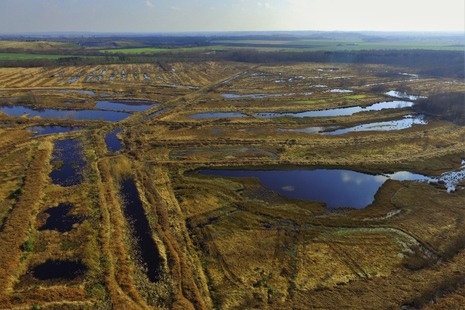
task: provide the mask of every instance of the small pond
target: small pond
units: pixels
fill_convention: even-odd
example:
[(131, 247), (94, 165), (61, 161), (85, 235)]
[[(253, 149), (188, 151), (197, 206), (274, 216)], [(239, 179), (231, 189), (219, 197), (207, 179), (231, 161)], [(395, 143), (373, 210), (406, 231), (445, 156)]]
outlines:
[(84, 274), (87, 270), (87, 266), (79, 262), (67, 261), (50, 260), (39, 265), (32, 269), (32, 273), (34, 277), (40, 280), (55, 280), (59, 279), (72, 280)]
[(6, 106), (0, 108), (0, 112), (1, 111), (10, 116), (20, 116), (27, 115), (30, 117), (40, 116), (40, 117), (48, 119), (59, 119), (82, 120), (94, 120), (113, 121), (111, 122), (119, 121), (128, 117), (132, 115), (132, 114), (125, 112), (112, 111), (90, 110), (70, 110), (48, 109), (42, 109), (38, 110), (34, 109), (24, 106)]
[(254, 113), (254, 116), (261, 118), (269, 118), (282, 117), (287, 116), (300, 118), (307, 117), (329, 117), (344, 116), (348, 116), (352, 115), (356, 113), (370, 111), (379, 111), (385, 109), (394, 109), (407, 108), (413, 106), (413, 102), (405, 101), (387, 101), (383, 102), (379, 102), (369, 106), (364, 107), (360, 106), (341, 108), (322, 110), (316, 110), (294, 113)]
[(34, 136), (36, 136), (50, 134), (64, 133), (81, 130), (85, 128), (83, 127), (77, 127), (57, 126), (33, 126), (35, 127), (31, 127), (25, 128), (28, 130), (33, 132)]
[(53, 169), (50, 175), (53, 183), (63, 186), (71, 186), (80, 184), (83, 180), (83, 170), (85, 166), (85, 162), (83, 158), (83, 150), (78, 140), (72, 139), (68, 139), (62, 140), (55, 141), (51, 162)]
[(349, 207), (352, 208), (363, 208), (373, 202), (374, 196), (383, 183), (389, 179), (398, 180), (427, 181), (432, 181), (431, 178), (421, 175), (408, 172), (399, 172), (388, 175), (371, 175), (349, 170), (325, 169), (303, 170), (211, 170), (205, 169), (199, 171), (199, 174), (226, 177), (253, 177), (258, 179), (266, 187), (278, 192), (282, 195), (290, 198), (306, 200), (319, 201), (326, 203), (327, 208)]
[(124, 203), (123, 210), (126, 218), (130, 226), (136, 242), (136, 250), (140, 256), (142, 265), (146, 268), (147, 276), (151, 282), (156, 282), (160, 279), (161, 273), (161, 264), (162, 260), (157, 246), (152, 237), (151, 228), (146, 216), (135, 181), (131, 179), (127, 179), (122, 182), (121, 187), (121, 193), (124, 198)]
[(44, 213), (50, 214), (45, 224), (38, 229), (41, 230), (54, 230), (58, 231), (62, 233), (70, 231), (73, 229), (73, 225), (80, 223), (84, 220), (80, 217), (68, 215), (68, 214), (74, 206), (71, 204), (67, 204), (63, 203), (58, 206), (49, 209)]
[(97, 101), (96, 104), (96, 108), (106, 110), (122, 111), (137, 112), (142, 112), (154, 106), (156, 104), (145, 101)]
[(111, 153), (115, 153), (121, 150), (122, 149), (122, 145), (121, 141), (117, 136), (121, 131), (122, 133), (122, 129), (116, 129), (106, 135), (105, 137), (105, 141), (108, 149)]
[(245, 114), (236, 112), (212, 112), (210, 113), (202, 113), (194, 114), (189, 116), (190, 118), (199, 119), (219, 118), (242, 118), (249, 117)]

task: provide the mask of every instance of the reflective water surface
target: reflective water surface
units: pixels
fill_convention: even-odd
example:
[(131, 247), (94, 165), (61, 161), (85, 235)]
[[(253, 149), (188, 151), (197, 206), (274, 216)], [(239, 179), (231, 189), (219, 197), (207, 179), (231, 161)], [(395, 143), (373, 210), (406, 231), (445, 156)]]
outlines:
[(206, 169), (198, 171), (200, 174), (225, 177), (253, 177), (258, 178), (263, 185), (268, 188), (278, 192), (286, 197), (291, 198), (324, 202), (328, 208), (344, 207), (357, 208), (363, 208), (370, 204), (374, 199), (374, 195), (384, 182), (388, 179), (398, 180), (431, 181), (431, 178), (421, 175), (408, 172), (399, 172), (389, 175), (371, 175), (349, 170), (326, 169), (304, 170), (211, 170)]

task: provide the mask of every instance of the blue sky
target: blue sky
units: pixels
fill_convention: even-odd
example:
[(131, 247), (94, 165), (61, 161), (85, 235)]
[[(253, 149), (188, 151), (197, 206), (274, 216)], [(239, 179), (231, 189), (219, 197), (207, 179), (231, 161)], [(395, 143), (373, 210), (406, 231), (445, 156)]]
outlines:
[(0, 0), (0, 32), (86, 31), (103, 32), (178, 32), (201, 31), (247, 31), (270, 30), (330, 30), (421, 31), (465, 31), (465, 0), (291, 0), (225, 0), (221, 1), (205, 0), (31, 0)]

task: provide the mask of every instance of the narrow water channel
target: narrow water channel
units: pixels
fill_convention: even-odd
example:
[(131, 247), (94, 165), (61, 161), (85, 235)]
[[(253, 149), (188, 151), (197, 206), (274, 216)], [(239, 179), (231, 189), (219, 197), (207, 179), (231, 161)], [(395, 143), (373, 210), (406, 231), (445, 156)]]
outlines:
[(157, 246), (152, 237), (151, 229), (148, 221), (146, 217), (142, 202), (139, 195), (135, 181), (131, 179), (127, 179), (122, 182), (121, 187), (121, 192), (124, 199), (124, 214), (131, 228), (134, 238), (136, 241), (136, 251), (140, 256), (141, 262), (144, 267), (146, 267), (146, 274), (151, 282), (157, 282), (161, 276), (161, 264), (162, 260)]

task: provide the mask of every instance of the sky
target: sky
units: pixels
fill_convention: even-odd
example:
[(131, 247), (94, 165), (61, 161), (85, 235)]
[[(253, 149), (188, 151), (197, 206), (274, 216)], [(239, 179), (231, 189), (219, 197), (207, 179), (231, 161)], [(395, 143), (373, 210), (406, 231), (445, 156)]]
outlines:
[(465, 32), (465, 0), (259, 0), (82, 0), (0, 0), (0, 33), (41, 32), (154, 32), (255, 31), (277, 31), (300, 30), (333, 31), (456, 31)]

